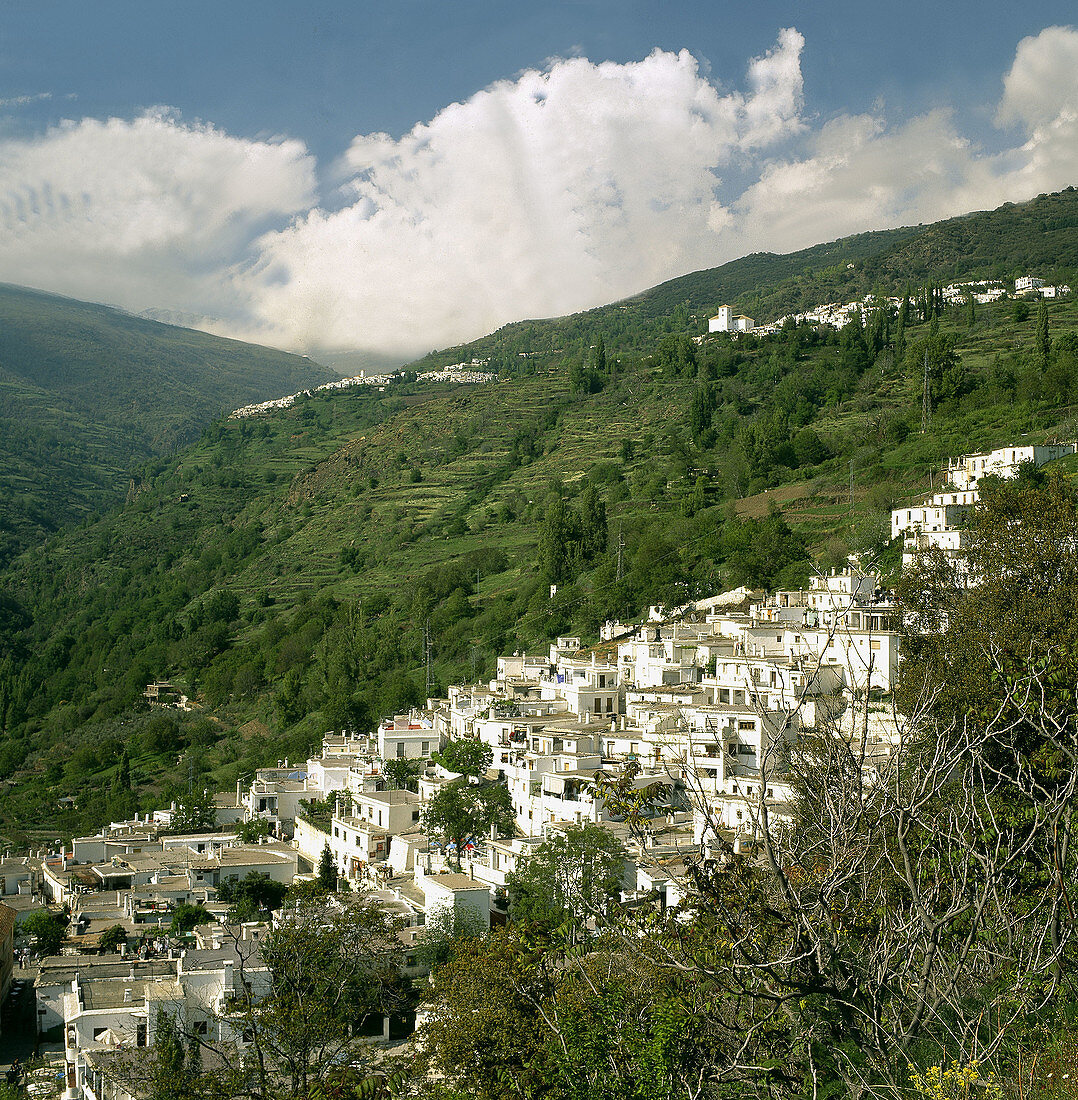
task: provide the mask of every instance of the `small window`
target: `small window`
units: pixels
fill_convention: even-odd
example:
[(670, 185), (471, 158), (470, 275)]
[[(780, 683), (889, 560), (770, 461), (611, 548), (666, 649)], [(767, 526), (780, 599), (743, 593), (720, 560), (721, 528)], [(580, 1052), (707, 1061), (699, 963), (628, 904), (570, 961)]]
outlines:
[(209, 1032), (209, 1025), (207, 1021), (196, 1021), (194, 1025), (194, 1035), (206, 1037)]
[(413, 810), (412, 815), (412, 821), (415, 822), (419, 821), (420, 817), (420, 812), (417, 808), (417, 810)]

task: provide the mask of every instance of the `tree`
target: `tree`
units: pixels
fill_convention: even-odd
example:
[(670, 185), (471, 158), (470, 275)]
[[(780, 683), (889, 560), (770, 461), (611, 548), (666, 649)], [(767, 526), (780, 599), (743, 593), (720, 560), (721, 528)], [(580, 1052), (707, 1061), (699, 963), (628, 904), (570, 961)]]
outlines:
[(317, 875), (319, 885), (326, 891), (333, 891), (337, 888), (338, 872), (330, 846), (326, 843), (323, 848), (320, 858)]
[(1042, 373), (1047, 372), (1051, 361), (1051, 349), (1052, 343), (1050, 335), (1048, 311), (1045, 300), (1042, 296), (1038, 301), (1036, 324), (1035, 345), (1038, 365)]
[(430, 800), (424, 818), (425, 829), (459, 854), (468, 839), (483, 837), (491, 828), (503, 835), (513, 832), (515, 818), (508, 789), (500, 784), (477, 785), (469, 783), (466, 778), (458, 778), (441, 787)]
[(197, 925), (212, 923), (213, 917), (202, 904), (193, 904), (182, 902), (174, 908), (169, 930), (171, 935), (175, 937), (187, 936)]
[(608, 528), (606, 507), (594, 484), (589, 483), (580, 498), (580, 556), (583, 562), (589, 562), (606, 550), (608, 537)]
[(171, 832), (179, 834), (205, 832), (213, 830), (216, 826), (216, 812), (213, 796), (208, 789), (193, 789), (186, 794), (180, 796), (176, 801), (176, 808), (172, 814), (169, 828)]
[(589, 922), (593, 925), (612, 916), (624, 885), (626, 858), (624, 846), (611, 832), (601, 826), (589, 824), (582, 826), (572, 826), (544, 841), (519, 870), (511, 873), (506, 881), (511, 919), (547, 934), (560, 926), (572, 926), (571, 938), (576, 938)]
[(101, 934), (99, 940), (99, 949), (102, 953), (107, 952), (115, 952), (121, 944), (126, 943), (128, 934), (124, 926), (117, 924), (104, 930)]
[(571, 544), (576, 541), (578, 524), (575, 513), (558, 494), (548, 506), (539, 529), (537, 553), (543, 576), (549, 583), (556, 584), (570, 578), (572, 566)]
[(264, 818), (254, 818), (247, 821), (239, 822), (234, 826), (237, 837), (245, 844), (256, 844), (271, 834), (268, 820)]
[(391, 789), (400, 789), (417, 790), (419, 775), (424, 765), (423, 761), (416, 759), (398, 759), (394, 758), (383, 761), (381, 770)]
[(288, 888), (286, 884), (273, 880), (264, 872), (250, 871), (242, 881), (226, 880), (219, 885), (217, 891), (218, 899), (230, 904), (229, 919), (236, 922), (264, 919), (280, 908)]
[[(366, 1035), (381, 1034), (382, 1015), (404, 1015), (414, 1003), (399, 970), (403, 961), (398, 932), (399, 924), (370, 899), (322, 897), (304, 899), (286, 910), (256, 945), (236, 937), (231, 944), (236, 961), (233, 990), (219, 1020), (225, 1032), (244, 1035), (242, 1048), (216, 1042), (212, 1026), (208, 1035), (198, 1026), (208, 1012), (203, 1002), (190, 1014), (182, 1001), (175, 1015), (157, 1016), (152, 1047), (126, 1050), (124, 1057), (110, 1061), (107, 1072), (131, 1093), (174, 1100), (278, 1100), (282, 1097), (330, 1096), (345, 1067), (373, 1067), (374, 1057)], [(213, 1074), (200, 1072), (202, 1053), (212, 1056)]]
[(66, 915), (49, 910), (43, 909), (32, 912), (19, 926), (19, 935), (32, 938), (32, 949), (41, 956), (57, 955), (68, 936), (68, 919)]
[(485, 774), (492, 761), (492, 748), (476, 738), (461, 738), (448, 741), (442, 750), (433, 754), (432, 759), (448, 771), (471, 777), (479, 777)]
[(290, 1095), (307, 1096), (313, 1082), (323, 1080), (336, 1066), (365, 1061), (363, 1033), (371, 1016), (377, 1021), (379, 1034), (382, 1015), (401, 1015), (410, 1007), (407, 989), (400, 977), (401, 950), (397, 934), (397, 922), (383, 911), (377, 901), (359, 897), (306, 902), (286, 912), (261, 944), (261, 958), (271, 974), (270, 992), (261, 999), (244, 993), (235, 1009), (251, 1029), (253, 1061), (263, 1096), (271, 1096), (271, 1071), (282, 1072), (292, 1088)]
[(956, 349), (957, 335), (931, 332), (909, 343), (905, 357), (905, 367), (908, 374), (917, 380), (921, 380), (927, 368), (930, 396), (933, 406), (940, 402), (954, 400), (967, 392), (969, 381)]

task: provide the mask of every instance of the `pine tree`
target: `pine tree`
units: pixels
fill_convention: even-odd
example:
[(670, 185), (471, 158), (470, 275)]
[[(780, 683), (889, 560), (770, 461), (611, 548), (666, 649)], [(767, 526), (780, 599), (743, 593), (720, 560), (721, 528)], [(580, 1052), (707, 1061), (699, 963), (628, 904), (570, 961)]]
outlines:
[(1046, 372), (1050, 363), (1051, 342), (1048, 313), (1045, 300), (1041, 298), (1038, 307), (1036, 325), (1036, 334), (1035, 341), (1038, 363), (1042, 372)]
[(335, 890), (337, 885), (338, 873), (331, 850), (327, 842), (324, 846), (320, 857), (317, 875), (319, 884), (326, 890)]
[(592, 367), (594, 371), (601, 375), (606, 373), (607, 369), (607, 364), (605, 348), (605, 343), (601, 333), (593, 351), (592, 362)]

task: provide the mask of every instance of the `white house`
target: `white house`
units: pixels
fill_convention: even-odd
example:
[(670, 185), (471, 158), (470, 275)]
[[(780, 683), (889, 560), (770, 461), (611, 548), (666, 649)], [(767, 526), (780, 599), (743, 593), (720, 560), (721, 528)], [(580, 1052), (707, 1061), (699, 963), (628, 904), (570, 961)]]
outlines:
[(724, 332), (746, 332), (754, 329), (755, 323), (753, 319), (744, 315), (737, 315), (729, 305), (722, 305), (715, 316), (709, 319), (709, 333)]

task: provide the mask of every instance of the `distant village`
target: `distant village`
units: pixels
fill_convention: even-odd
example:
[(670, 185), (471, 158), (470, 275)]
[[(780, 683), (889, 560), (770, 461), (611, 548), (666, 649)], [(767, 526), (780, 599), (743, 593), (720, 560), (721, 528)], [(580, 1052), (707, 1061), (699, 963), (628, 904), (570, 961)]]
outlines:
[[(897, 310), (904, 299), (895, 296), (879, 298), (871, 294), (862, 299), (847, 303), (827, 303), (801, 313), (785, 315), (767, 324), (757, 325), (753, 318), (735, 313), (730, 305), (720, 305), (716, 314), (708, 319), (708, 333), (771, 335), (780, 332), (786, 323), (825, 325), (838, 329), (843, 328), (856, 314), (864, 321), (870, 311), (885, 303)], [(361, 374), (325, 383), (313, 389), (242, 407), (229, 414), (229, 419), (245, 419), (294, 406), (298, 398), (320, 392), (364, 386), (374, 387), (383, 392), (388, 384), (401, 378), (400, 372)], [(490, 360), (474, 359), (418, 374), (415, 381), (461, 385), (482, 385), (497, 382), (498, 374), (482, 369)], [(945, 304), (964, 304), (971, 299), (978, 304), (986, 304), (1008, 296), (1007, 284), (1000, 280), (974, 280), (952, 283), (941, 290)], [(1069, 295), (1070, 287), (1066, 285), (1052, 285), (1037, 277), (1028, 275), (1017, 278), (1013, 284), (1013, 296), (1053, 298)], [(535, 353), (520, 352), (521, 358), (528, 358)], [(694, 338), (699, 344), (704, 336)]]
[[(866, 779), (902, 745), (907, 723), (891, 700), (901, 656), (899, 610), (877, 576), (852, 564), (815, 575), (806, 589), (767, 592), (739, 589), (673, 608), (652, 607), (645, 622), (604, 624), (598, 644), (560, 636), (544, 652), (504, 654), (490, 682), (455, 685), (414, 712), (384, 717), (373, 731), (328, 731), (317, 754), (303, 761), (282, 760), (227, 792), (210, 792), (212, 828), (178, 832), (178, 806), (107, 825), (59, 850), (7, 856), (0, 864), (0, 991), (6, 1028), (22, 1015), (39, 1036), (62, 1036), (56, 1059), (64, 1100), (101, 1100), (107, 1059), (119, 1049), (153, 1046), (156, 1009), (194, 1012), (208, 1040), (244, 1044), (227, 1011), (240, 981), (260, 973), (257, 944), (276, 918), (235, 922), (226, 895), (252, 879), (284, 886), (314, 880), (330, 866), (340, 889), (360, 890), (398, 920), (403, 966), (416, 981), (427, 972), (420, 948), (429, 929), (459, 916), (485, 929), (508, 921), (507, 882), (549, 838), (592, 823), (611, 831), (629, 854), (620, 893), (623, 905), (674, 906), (683, 898), (690, 862), (752, 859), (764, 813), (774, 822), (790, 817), (792, 794), (783, 763), (790, 747), (826, 723), (858, 745)], [(940, 472), (940, 490), (891, 512), (891, 534), (904, 540), (904, 564), (924, 548), (938, 548), (961, 568), (964, 521), (985, 477), (1014, 478), (1024, 463), (1042, 466), (1077, 450), (1069, 443), (1010, 446), (951, 459)], [(439, 791), (459, 782), (507, 789), (513, 826), (452, 837), (429, 827), (428, 812)], [(69, 933), (58, 954), (32, 959), (22, 930), (36, 913), (61, 911), (69, 913)], [(465, 742), (481, 747), (487, 764), (477, 775), (456, 773), (439, 761), (448, 746)], [(370, 1041), (397, 1042), (423, 1023), (419, 1012), (385, 1016)], [(610, 784), (645, 795), (646, 814), (634, 821), (609, 799)], [(189, 706), (169, 684), (154, 683), (145, 692), (153, 707)], [(182, 906), (200, 906), (207, 920), (177, 937), (173, 917)], [(394, 762), (413, 762), (411, 784), (394, 783)], [(107, 1096), (131, 1100), (112, 1083)]]
[[(720, 306), (715, 316), (709, 318), (708, 332), (736, 334), (752, 332), (757, 335), (767, 335), (779, 332), (787, 322), (827, 325), (840, 330), (856, 315), (865, 322), (868, 312), (886, 304), (897, 311), (904, 298), (893, 296), (881, 298), (870, 294), (862, 299), (847, 303), (830, 303), (817, 306), (806, 312), (785, 315), (770, 323), (758, 326), (752, 318), (734, 312), (729, 305)], [(1007, 297), (1007, 284), (1000, 280), (972, 280), (952, 283), (942, 289), (944, 304), (961, 306), (971, 300), (978, 304), (986, 304)], [(1028, 275), (1017, 278), (1013, 285), (1013, 297), (1039, 297), (1051, 299), (1068, 295), (1071, 287), (1064, 285), (1051, 285), (1037, 277)]]

